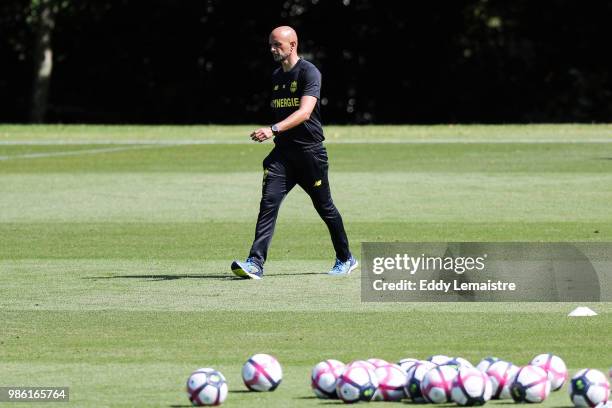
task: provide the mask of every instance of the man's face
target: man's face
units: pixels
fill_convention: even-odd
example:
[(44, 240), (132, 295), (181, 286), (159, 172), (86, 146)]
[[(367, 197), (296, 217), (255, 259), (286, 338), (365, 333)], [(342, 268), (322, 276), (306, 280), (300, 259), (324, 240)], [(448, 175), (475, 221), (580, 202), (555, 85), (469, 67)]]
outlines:
[(269, 39), (270, 48), (274, 61), (281, 62), (288, 58), (292, 51), (293, 47), (289, 41), (282, 39), (275, 35), (271, 35)]

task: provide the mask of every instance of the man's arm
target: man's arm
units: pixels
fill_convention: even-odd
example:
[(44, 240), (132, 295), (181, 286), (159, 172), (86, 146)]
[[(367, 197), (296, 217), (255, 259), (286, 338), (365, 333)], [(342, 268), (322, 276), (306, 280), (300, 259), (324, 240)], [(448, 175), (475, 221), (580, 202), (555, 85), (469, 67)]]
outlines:
[[(296, 111), (280, 122), (276, 124), (280, 132), (284, 132), (295, 127), (308, 120), (317, 102), (317, 98), (309, 95), (305, 95), (300, 98), (300, 108)], [(265, 127), (256, 130), (251, 135), (251, 139), (255, 141), (262, 142), (274, 136), (270, 127)]]

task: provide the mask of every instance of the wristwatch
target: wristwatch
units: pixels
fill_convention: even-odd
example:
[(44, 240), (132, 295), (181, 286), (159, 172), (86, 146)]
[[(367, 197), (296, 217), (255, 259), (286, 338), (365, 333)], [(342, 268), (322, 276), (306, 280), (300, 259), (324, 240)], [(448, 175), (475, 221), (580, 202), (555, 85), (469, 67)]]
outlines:
[(270, 127), (274, 136), (277, 136), (280, 132), (276, 124), (272, 125)]

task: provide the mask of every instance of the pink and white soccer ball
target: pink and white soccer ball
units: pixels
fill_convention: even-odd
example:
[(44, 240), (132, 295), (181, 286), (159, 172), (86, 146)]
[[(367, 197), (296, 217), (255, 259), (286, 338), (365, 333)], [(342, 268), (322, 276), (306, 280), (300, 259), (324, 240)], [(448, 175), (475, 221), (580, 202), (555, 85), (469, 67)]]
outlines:
[(440, 365), (452, 366), (454, 369), (458, 371), (462, 368), (470, 368), (474, 366), (467, 360), (461, 357), (455, 357), (450, 359), (443, 364)]
[(368, 361), (364, 360), (354, 360), (346, 365), (346, 368), (361, 367), (366, 368), (373, 371), (376, 369), (376, 366)]
[(274, 391), (280, 384), (282, 380), (282, 369), (277, 359), (270, 355), (266, 354), (255, 354), (247, 360), (242, 369), (242, 376), (244, 383), (250, 391)]
[(492, 386), (488, 376), (481, 371), (473, 367), (467, 367), (460, 369), (453, 382), (451, 393), (452, 400), (462, 406), (466, 406), (483, 405), (492, 398)]
[(187, 381), (186, 388), (189, 400), (195, 406), (212, 406), (221, 405), (227, 397), (228, 392), (228, 388), (225, 377), (218, 371), (211, 368), (200, 368), (191, 374)]
[(592, 408), (600, 404), (606, 404), (610, 397), (610, 385), (604, 374), (600, 371), (592, 369), (582, 369), (571, 378), (569, 389), (570, 398), (576, 407), (588, 407)]
[(501, 360), (499, 359), (500, 358), (488, 356), (490, 357), (486, 357), (479, 362), (476, 367), (478, 369), (483, 372), (486, 372), (489, 367), (495, 362)]
[(398, 365), (407, 373), (410, 368), (416, 363), (420, 361), (419, 359), (411, 358), (404, 358), (400, 360), (399, 360), (397, 364)]
[(460, 369), (465, 368), (473, 368), (474, 366), (470, 361), (464, 358), (460, 357), (454, 357), (451, 361), (455, 362), (459, 367)]
[(490, 365), (490, 367), (485, 371), (490, 380), (492, 385), (492, 399), (511, 399), (510, 386), (520, 368), (510, 362), (499, 360)]
[(405, 389), (407, 382), (407, 374), (399, 365), (387, 364), (389, 365), (379, 367), (374, 371), (378, 381), (378, 386), (373, 399), (377, 401), (399, 401), (405, 397)]
[(422, 394), (421, 389), (421, 385), (424, 378), (427, 372), (436, 367), (436, 364), (424, 360), (416, 363), (409, 369), (407, 373), (408, 379), (408, 383), (406, 389), (406, 394), (413, 402), (418, 403), (422, 403), (426, 401)]
[(391, 364), (385, 360), (377, 358), (371, 358), (366, 361), (370, 363), (376, 368), (382, 367)]
[(362, 366), (355, 366), (351, 367), (347, 367), (337, 380), (336, 391), (338, 396), (344, 403), (352, 403), (360, 401), (370, 401), (373, 397), (378, 387), (378, 382), (374, 371)]
[(530, 363), (530, 365), (538, 366), (547, 371), (549, 379), (551, 382), (552, 391), (556, 391), (562, 388), (562, 387), (568, 378), (568, 371), (565, 362), (559, 357), (551, 353), (546, 354), (541, 354), (534, 357)]
[(311, 378), (311, 386), (316, 396), (323, 399), (332, 399), (337, 398), (336, 385), (337, 380), (345, 369), (345, 364), (337, 360), (329, 359), (319, 363), (312, 369)]
[(510, 387), (510, 392), (512, 397), (515, 402), (539, 403), (547, 399), (551, 390), (551, 384), (548, 378), (547, 372), (543, 369), (537, 366), (527, 365), (519, 369)]
[(433, 403), (443, 403), (452, 401), (451, 392), (453, 382), (458, 373), (456, 369), (450, 366), (442, 365), (429, 370), (425, 375), (421, 384), (421, 392), (426, 401)]
[(437, 365), (441, 365), (445, 364), (451, 360), (452, 360), (450, 356), (444, 355), (433, 355), (429, 357), (428, 356), (427, 360)]

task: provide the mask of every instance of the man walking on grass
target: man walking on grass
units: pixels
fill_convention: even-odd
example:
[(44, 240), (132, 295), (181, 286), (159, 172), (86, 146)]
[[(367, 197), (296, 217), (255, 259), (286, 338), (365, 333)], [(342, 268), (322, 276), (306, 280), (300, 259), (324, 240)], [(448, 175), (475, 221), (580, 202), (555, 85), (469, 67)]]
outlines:
[(258, 279), (263, 278), (263, 270), (281, 202), (293, 187), (297, 184), (310, 196), (316, 210), (328, 227), (336, 255), (336, 262), (328, 274), (333, 275), (347, 275), (357, 267), (358, 262), (350, 253), (348, 240), (341, 217), (332, 200), (328, 179), (328, 159), (326, 150), (322, 143), (324, 139), (320, 114), (321, 73), (313, 64), (299, 57), (297, 53), (298, 43), (297, 33), (290, 27), (282, 26), (273, 30), (269, 37), (270, 50), (275, 61), (282, 65), (272, 73), (272, 107), (276, 121), (273, 125), (255, 130), (250, 136), (253, 141), (262, 142), (274, 136), (275, 147), (263, 161), (264, 175), (262, 194), (254, 241), (248, 257), (244, 262), (234, 261), (231, 266), (233, 273), (243, 278)]

